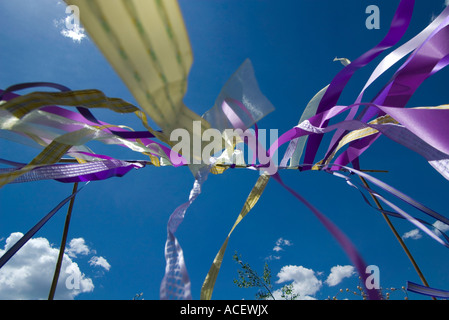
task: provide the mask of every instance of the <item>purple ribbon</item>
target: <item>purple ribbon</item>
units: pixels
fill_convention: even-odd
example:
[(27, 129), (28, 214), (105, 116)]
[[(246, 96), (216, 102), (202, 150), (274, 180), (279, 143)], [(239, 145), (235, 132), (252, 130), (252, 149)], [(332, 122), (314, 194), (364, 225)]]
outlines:
[(73, 193), (69, 196), (63, 200), (53, 209), (45, 216), (34, 226), (5, 253), (0, 257), (0, 268), (9, 261), (20, 248), (22, 248), (32, 237), (35, 234), (55, 215), (62, 207), (79, 193), (84, 187), (84, 186)]
[(407, 291), (408, 291), (420, 294), (438, 298), (449, 299), (449, 291), (433, 288), (428, 287), (421, 285), (408, 281), (407, 282), (407, 288), (406, 286)]
[(277, 182), (287, 190), (296, 198), (304, 204), (319, 220), (323, 225), (332, 235), (338, 242), (349, 258), (358, 272), (361, 278), (369, 299), (372, 300), (379, 300), (381, 297), (379, 291), (373, 288), (371, 289), (366, 288), (367, 273), (366, 272), (366, 265), (363, 259), (360, 254), (356, 248), (349, 239), (336, 225), (309, 202), (294, 190), (285, 184), (281, 179), (279, 173), (276, 173), (273, 177)]
[[(393, 46), (401, 39), (408, 27), (411, 20), (415, 0), (402, 0), (397, 9), (388, 32), (384, 38), (379, 44), (356, 59), (340, 71), (330, 84), (317, 109), (317, 113), (323, 112), (336, 105), (339, 98), (344, 88), (354, 73), (359, 69), (365, 66), (369, 63), (385, 50)], [(304, 161), (306, 163), (313, 163), (322, 138), (321, 136), (311, 136), (308, 141)], [(310, 169), (310, 166), (304, 168), (305, 170)]]
[[(104, 180), (113, 177), (121, 177), (123, 176), (133, 169), (139, 169), (145, 166), (144, 162), (128, 162), (110, 158), (107, 160), (76, 164), (58, 164), (41, 166), (23, 174), (10, 183), (20, 183), (43, 180), (54, 180), (65, 183), (83, 182)], [(12, 165), (18, 168), (24, 167), (27, 164), (7, 161), (0, 159), (0, 162)], [(9, 168), (7, 169), (0, 169), (0, 173), (9, 173), (18, 169)]]
[[(298, 193), (283, 182), (278, 171), (273, 174), (269, 173), (278, 183), (288, 191), (297, 199), (305, 205), (318, 219), (337, 241), (345, 252), (355, 267), (358, 271), (360, 276), (363, 281), (367, 295), (370, 300), (377, 300), (381, 298), (381, 296), (378, 290), (374, 288), (368, 289), (365, 284), (367, 279), (366, 266), (365, 262), (356, 248), (345, 234), (328, 218), (309, 202)], [(234, 127), (238, 127), (242, 122), (238, 115), (228, 110), (224, 102), (223, 106), (225, 114), (230, 122)], [(326, 117), (333, 117), (335, 109), (332, 109), (314, 118), (318, 121), (321, 122), (325, 121)], [(264, 149), (259, 145), (259, 151), (266, 153)], [(247, 108), (240, 104), (238, 105), (244, 110)], [(345, 106), (342, 110), (347, 110)], [(342, 111), (337, 110), (338, 113)], [(270, 161), (271, 163), (271, 157), (269, 157)], [(256, 141), (258, 146), (258, 141)]]
[[(425, 233), (442, 245), (449, 248), (449, 238), (445, 233), (440, 231), (446, 241), (441, 240), (437, 235), (425, 226), (426, 225), (432, 226), (431, 224), (421, 219), (418, 219), (412, 216), (383, 197), (371, 189), (365, 186), (358, 186), (351, 181), (353, 180), (348, 177), (332, 171), (326, 170), (326, 171), (331, 173), (346, 180), (348, 184), (360, 191), (360, 187), (366, 190), (389, 206), (398, 213), (395, 213), (378, 209), (380, 211), (393, 216), (402, 218), (407, 220), (419, 228)], [(405, 202), (430, 216), (446, 224), (449, 223), (449, 220), (445, 217), (426, 207), (420, 203), (403, 194), (399, 191), (388, 185), (368, 175), (354, 169), (346, 167), (342, 167), (343, 169), (374, 182), (378, 186), (389, 193), (399, 198)], [(364, 195), (361, 193), (367, 203), (371, 206)]]
[[(389, 82), (373, 101), (374, 104), (394, 107), (403, 108), (420, 85), (429, 77), (448, 65), (449, 61), (449, 43), (447, 40), (449, 37), (449, 26), (443, 24), (447, 23), (449, 10), (442, 13), (447, 17), (443, 20), (442, 27), (435, 30), (400, 68)], [(335, 162), (339, 164), (345, 165), (355, 160), (379, 137), (380, 133), (351, 143), (348, 149), (340, 155)], [(380, 116), (386, 113), (380, 112), (378, 108), (370, 107), (362, 115), (361, 119), (365, 122), (375, 116)], [(334, 137), (325, 158), (326, 159), (336, 146), (344, 133), (340, 131), (338, 138)], [(349, 115), (353, 118), (354, 114)], [(394, 118), (400, 122), (400, 121), (390, 114)]]
[[(46, 106), (39, 109), (51, 114), (92, 126), (108, 126), (112, 125), (110, 124), (96, 119), (88, 109), (83, 107), (77, 107), (79, 113), (56, 106)], [(109, 132), (121, 138), (132, 141), (139, 139), (146, 146), (151, 144), (155, 144), (163, 150), (167, 156), (170, 156), (171, 149), (165, 145), (148, 138), (154, 138), (155, 136), (148, 131), (131, 131), (121, 128), (115, 128), (113, 129), (106, 127), (103, 131)], [(38, 87), (45, 86), (57, 88), (63, 91), (69, 91), (69, 89), (64, 86), (57, 84), (41, 82), (35, 83), (27, 83), (14, 85), (8, 88), (4, 91), (0, 89), (0, 99), (7, 101), (12, 100), (20, 95), (11, 92), (11, 91), (24, 89), (32, 87)], [(67, 131), (79, 130), (79, 126), (66, 124), (61, 124), (61, 128)], [(173, 164), (175, 167), (185, 165), (186, 163), (185, 159), (179, 155), (178, 159), (182, 159)]]
[(192, 299), (191, 292), (191, 284), (184, 258), (183, 251), (175, 235), (179, 225), (183, 222), (186, 212), (191, 205), (201, 193), (202, 184), (206, 181), (209, 173), (210, 167), (199, 168), (195, 176), (195, 181), (189, 196), (189, 200), (176, 208), (172, 213), (167, 224), (167, 238), (165, 246), (165, 256), (166, 264), (165, 273), (160, 286), (160, 300), (188, 300)]

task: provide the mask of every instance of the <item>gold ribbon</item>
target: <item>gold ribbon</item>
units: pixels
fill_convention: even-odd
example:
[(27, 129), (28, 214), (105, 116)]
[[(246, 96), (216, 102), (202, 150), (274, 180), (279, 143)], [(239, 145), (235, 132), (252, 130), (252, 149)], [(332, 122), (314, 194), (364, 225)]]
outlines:
[[(80, 19), (85, 29), (133, 95), (141, 109), (162, 129), (163, 133), (156, 136), (173, 147), (173, 142), (169, 141), (170, 133), (176, 129), (186, 129), (192, 139), (198, 138), (201, 142), (201, 137), (194, 137), (210, 127), (208, 122), (184, 105), (183, 101), (187, 88), (187, 79), (193, 60), (190, 43), (179, 6), (176, 0), (94, 0), (66, 0), (67, 4), (79, 6)], [(193, 131), (193, 121), (198, 121), (202, 124), (198, 133)]]
[(234, 224), (220, 249), (216, 256), (210, 269), (206, 277), (202, 286), (200, 298), (202, 300), (210, 300), (213, 292), (214, 287), (222, 262), (227, 246), (230, 237), (232, 233), (236, 227), (255, 205), (258, 201), (266, 186), (269, 180), (270, 176), (265, 174), (260, 176), (252, 190), (249, 195), (245, 203)]
[[(17, 97), (0, 105), (0, 110), (4, 110), (13, 115), (1, 124), (2, 129), (12, 129), (17, 124), (21, 122), (26, 115), (44, 106), (53, 105), (82, 106), (88, 108), (107, 108), (116, 112), (125, 113), (137, 111), (136, 107), (120, 99), (106, 97), (100, 90), (83, 90), (79, 91), (59, 92), (35, 92)], [(102, 127), (97, 127), (85, 126), (84, 128), (76, 131), (66, 133), (57, 137), (40, 152), (29, 164), (18, 170), (8, 173), (0, 174), (0, 188), (13, 181), (21, 175), (35, 168), (40, 165), (45, 165), (57, 163), (67, 151), (75, 145), (81, 144), (94, 138), (97, 132), (102, 130)]]

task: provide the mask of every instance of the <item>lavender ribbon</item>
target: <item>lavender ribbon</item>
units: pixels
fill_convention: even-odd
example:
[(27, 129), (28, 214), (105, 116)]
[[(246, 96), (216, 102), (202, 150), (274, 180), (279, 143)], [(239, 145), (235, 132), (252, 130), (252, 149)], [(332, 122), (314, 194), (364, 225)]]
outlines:
[[(335, 172), (331, 172), (336, 176), (345, 179), (349, 185), (359, 190), (362, 188), (366, 190), (371, 194), (386, 204), (396, 212), (396, 213), (388, 211), (377, 209), (378, 210), (389, 215), (405, 219), (416, 226), (440, 244), (449, 249), (449, 237), (438, 229), (445, 239), (446, 242), (439, 238), (438, 235), (431, 231), (426, 225), (431, 226), (431, 224), (421, 219), (418, 219), (412, 216), (370, 188), (363, 186), (358, 186), (348, 177)], [(404, 199), (401, 199), (437, 220), (447, 224), (449, 222), (447, 218), (422, 205), (413, 200), (409, 201), (402, 196), (400, 192), (389, 186), (383, 183), (384, 187), (383, 189), (391, 194)], [(345, 167), (343, 169), (361, 176), (366, 177), (369, 175), (362, 175), (359, 171)], [(371, 206), (371, 205), (362, 193), (365, 201)], [(374, 178), (371, 177), (366, 179), (372, 180)], [(409, 198), (406, 195), (405, 198)]]
[[(323, 112), (336, 105), (339, 98), (344, 88), (354, 73), (359, 69), (365, 66), (369, 63), (384, 51), (397, 43), (402, 37), (407, 29), (412, 16), (415, 0), (402, 0), (397, 9), (388, 32), (384, 38), (379, 44), (356, 59), (339, 72), (330, 84), (318, 106), (317, 113)], [(304, 162), (307, 163), (314, 163), (315, 156), (318, 150), (322, 137), (320, 136), (310, 136), (307, 144)], [(310, 169), (310, 167), (306, 167), (303, 169)]]
[[(414, 93), (423, 81), (448, 65), (449, 61), (449, 45), (447, 41), (449, 34), (449, 9), (446, 9), (440, 16), (441, 23), (422, 43), (409, 58), (399, 69), (390, 81), (373, 101), (373, 104), (403, 108)], [(378, 134), (351, 143), (350, 146), (335, 162), (344, 165), (357, 159), (379, 136)], [(374, 116), (385, 115), (374, 107), (370, 107), (361, 114), (361, 120), (365, 122)], [(344, 132), (340, 132), (334, 136), (325, 158), (331, 153), (342, 136)], [(353, 112), (347, 118), (354, 118)], [(360, 101), (360, 95), (356, 103)]]
[[(105, 180), (112, 177), (121, 177), (123, 176), (133, 169), (139, 169), (145, 166), (144, 162), (127, 162), (111, 158), (103, 161), (95, 161), (87, 163), (73, 164), (58, 164), (41, 166), (23, 174), (10, 183), (22, 183), (43, 180), (54, 180), (65, 183)], [(18, 169), (10, 168), (1, 168), (0, 173), (5, 173), (12, 172)], [(15, 163), (15, 166), (19, 168), (27, 165)], [(0, 159), (0, 162), (11, 164), (11, 162)]]
[[(156, 144), (166, 155), (170, 155), (171, 149), (164, 145), (149, 138), (154, 138), (154, 135), (148, 131), (128, 131), (128, 130), (116, 127), (112, 129), (110, 124), (96, 119), (89, 109), (82, 107), (76, 107), (79, 113), (56, 106), (46, 106), (39, 109), (45, 112), (84, 124), (92, 126), (106, 126), (103, 130), (124, 139), (134, 141), (137, 139), (146, 146), (152, 144)], [(4, 90), (0, 90), (0, 99), (7, 101), (12, 100), (20, 95), (10, 92), (12, 91), (34, 87), (46, 86), (60, 89), (62, 91), (69, 91), (69, 89), (64, 86), (58, 84), (41, 82), (35, 83), (26, 83), (14, 85)], [(61, 123), (60, 128), (69, 131), (77, 130), (79, 127), (74, 125), (64, 124)], [(174, 166), (182, 165), (186, 162), (182, 161), (180, 164), (174, 164)]]
[(53, 209), (45, 216), (34, 226), (17, 242), (4, 254), (0, 258), (0, 268), (10, 260), (18, 250), (24, 246), (33, 236), (35, 234), (57, 213), (62, 207), (79, 193), (85, 186), (83, 186), (74, 193), (69, 196), (63, 200)]
[(366, 266), (365, 262), (356, 248), (343, 232), (329, 219), (323, 214), (314, 206), (294, 190), (285, 184), (280, 177), (279, 172), (272, 176), (277, 182), (287, 190), (296, 198), (304, 204), (319, 220), (323, 225), (332, 235), (336, 239), (351, 261), (358, 272), (361, 278), (369, 299), (372, 300), (379, 300), (381, 296), (378, 290), (372, 288), (370, 289), (366, 288), (365, 284), (367, 279)]
[(167, 226), (167, 238), (165, 246), (165, 256), (166, 264), (165, 273), (160, 288), (160, 300), (188, 300), (192, 299), (191, 292), (191, 283), (188, 274), (183, 254), (183, 251), (175, 235), (177, 229), (184, 219), (187, 210), (190, 206), (201, 193), (202, 184), (206, 181), (210, 168), (209, 166), (205, 166), (198, 169), (195, 175), (195, 181), (189, 196), (189, 200), (176, 208), (170, 216)]
[(417, 284), (413, 282), (407, 281), (407, 288), (406, 286), (407, 291), (408, 291), (420, 294), (438, 298), (449, 299), (449, 291), (433, 288), (428, 287)]
[[(267, 172), (283, 187), (288, 191), (297, 199), (303, 203), (318, 219), (323, 225), (334, 237), (338, 242), (354, 265), (358, 271), (361, 278), (369, 299), (374, 300), (378, 300), (381, 296), (378, 290), (374, 288), (367, 288), (365, 284), (367, 279), (366, 268), (366, 264), (358, 251), (347, 236), (328, 218), (309, 202), (298, 193), (283, 182), (278, 172), (273, 173)], [(225, 103), (223, 105), (225, 114), (232, 125), (236, 128), (240, 126), (242, 122), (239, 116), (233, 112), (229, 112)], [(260, 152), (266, 153), (256, 140)], [(245, 107), (239, 104), (239, 105), (245, 112)], [(328, 115), (326, 116), (332, 116), (331, 110)], [(270, 156), (269, 158), (270, 162), (272, 161)], [(270, 148), (270, 152), (274, 149)], [(272, 155), (274, 153), (268, 153)]]

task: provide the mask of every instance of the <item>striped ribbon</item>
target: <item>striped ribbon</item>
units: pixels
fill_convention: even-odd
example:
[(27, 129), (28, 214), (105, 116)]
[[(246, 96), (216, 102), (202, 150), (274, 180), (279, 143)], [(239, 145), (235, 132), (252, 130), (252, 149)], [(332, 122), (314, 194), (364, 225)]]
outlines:
[[(127, 113), (136, 112), (138, 108), (120, 99), (106, 97), (103, 93), (97, 90), (81, 90), (79, 91), (51, 92), (34, 92), (21, 96), (13, 94), (7, 91), (1, 93), (5, 103), (0, 105), (0, 110), (6, 116), (2, 118), (2, 128), (12, 130), (17, 129), (19, 133), (23, 132), (36, 135), (32, 127), (28, 126), (27, 117), (34, 112), (43, 112), (36, 109), (43, 109), (56, 117), (67, 116), (63, 122), (59, 117), (54, 122), (55, 126), (60, 125), (62, 129), (71, 130), (82, 127), (82, 129), (68, 132), (53, 139), (38, 156), (33, 159), (28, 165), (13, 171), (0, 173), (0, 187), (15, 180), (23, 174), (27, 173), (36, 168), (36, 166), (55, 164), (75, 145), (80, 145), (92, 139), (102, 139), (113, 138), (114, 134), (102, 135), (97, 134), (104, 129), (113, 126), (103, 123), (101, 127), (87, 126), (88, 120), (74, 127), (75, 120), (81, 120), (81, 116), (67, 110), (57, 107), (51, 107), (52, 104), (71, 106), (75, 106), (79, 108), (107, 108), (116, 112)], [(139, 135), (131, 138), (141, 141), (134, 142), (121, 138), (116, 138), (113, 142), (123, 144), (130, 148), (141, 152), (145, 151), (149, 154), (153, 153), (160, 154), (168, 158), (165, 152), (169, 150), (161, 145), (155, 143), (151, 140), (146, 140)], [(73, 120), (69, 126), (61, 124), (68, 119)], [(38, 114), (36, 121), (46, 117), (42, 114)], [(142, 142), (150, 142), (148, 145), (151, 149), (145, 147)], [(22, 87), (18, 85), (9, 88), (16, 89)], [(38, 138), (43, 141), (43, 135)], [(90, 119), (98, 122), (94, 117)], [(48, 125), (48, 120), (44, 122)]]
[[(404, 108), (407, 102), (424, 80), (436, 73), (446, 66), (449, 62), (449, 46), (446, 45), (446, 41), (449, 31), (449, 10), (447, 7), (432, 23), (419, 34), (384, 59), (372, 75), (370, 79), (355, 102), (356, 104), (360, 102), (364, 91), (372, 82), (390, 66), (404, 56), (414, 49), (416, 49), (403, 65), (398, 70), (384, 88), (376, 97), (372, 102), (373, 104)], [(355, 160), (379, 137), (379, 133), (351, 143), (349, 147), (335, 162), (346, 165), (346, 164)], [(365, 122), (373, 116), (385, 114), (379, 108), (371, 107), (362, 112), (357, 118)], [(333, 149), (343, 133), (342, 131), (338, 131), (333, 137), (325, 159)], [(346, 119), (353, 119), (356, 112), (351, 112)], [(403, 88), (408, 88), (404, 92)], [(438, 46), (438, 50), (434, 49)]]
[[(113, 177), (121, 177), (133, 169), (139, 169), (145, 167), (145, 162), (132, 162), (123, 161), (111, 158), (107, 160), (75, 164), (62, 164), (39, 166), (35, 166), (28, 172), (24, 173), (10, 183), (20, 183), (43, 180), (47, 180), (51, 179), (66, 183), (70, 183), (88, 181), (93, 181), (104, 180)], [(0, 173), (4, 174), (9, 173), (9, 174), (20, 169), (9, 168), (1, 168)], [(27, 165), (25, 164), (16, 163), (14, 166), (19, 168)], [(0, 162), (6, 163), (1, 158)]]
[(165, 273), (160, 288), (160, 298), (163, 300), (191, 299), (191, 285), (186, 266), (182, 249), (175, 235), (177, 229), (184, 219), (186, 212), (191, 205), (201, 193), (201, 189), (203, 184), (207, 179), (210, 168), (206, 166), (202, 166), (196, 170), (195, 181), (190, 193), (189, 200), (176, 208), (170, 216), (167, 226), (167, 238), (165, 246), (165, 254), (166, 264)]
[[(341, 94), (346, 85), (355, 72), (365, 66), (387, 49), (395, 45), (402, 37), (405, 33), (411, 20), (415, 1), (413, 0), (401, 0), (394, 16), (387, 34), (376, 46), (363, 54), (340, 71), (333, 79), (320, 102), (317, 110), (317, 114), (326, 111), (336, 105)], [(313, 163), (321, 141), (322, 136), (317, 135), (309, 137), (304, 158), (304, 163)]]
[(408, 291), (420, 294), (438, 298), (449, 299), (449, 291), (438, 289), (432, 288), (417, 284), (413, 282), (407, 281), (407, 285), (406, 287), (407, 291)]
[(14, 255), (21, 248), (49, 221), (60, 209), (80, 192), (85, 186), (83, 186), (69, 196), (63, 200), (34, 226), (21, 238), (5, 253), (0, 257), (0, 268), (4, 266)]
[[(273, 173), (265, 170), (264, 165), (258, 166), (266, 173), (272, 176), (276, 181), (309, 209), (318, 219), (323, 225), (334, 237), (343, 249), (358, 271), (362, 279), (369, 299), (378, 300), (381, 296), (377, 289), (365, 287), (367, 278), (366, 271), (366, 264), (356, 248), (343, 232), (328, 218), (323, 214), (314, 206), (298, 193), (283, 182), (278, 172)], [(218, 253), (206, 278), (203, 284), (201, 295), (201, 299), (210, 299), (216, 279), (230, 235), (237, 224), (235, 224)], [(265, 181), (259, 178), (258, 183), (253, 189), (254, 193), (246, 202), (251, 202), (252, 206), (250, 204), (247, 209), (245, 204), (243, 216), (247, 214), (258, 200), (261, 192), (260, 185)], [(224, 109), (226, 115), (229, 121), (235, 128), (242, 124), (240, 117), (234, 112), (229, 112), (229, 109)], [(259, 149), (256, 155), (267, 154), (267, 153), (256, 138), (257, 145)], [(273, 147), (278, 148), (277, 142), (270, 147), (268, 158), (271, 164), (272, 161), (271, 156), (273, 154)], [(311, 132), (321, 132), (312, 126)], [(290, 139), (282, 142), (290, 141), (297, 137), (289, 137)], [(236, 223), (241, 222), (240, 214)], [(263, 165), (267, 162), (263, 160)], [(258, 195), (256, 199), (254, 194)]]
[[(380, 200), (394, 210), (396, 213), (376, 208), (375, 209), (390, 216), (399, 217), (407, 220), (416, 226), (436, 241), (449, 249), (449, 238), (443, 231), (436, 229), (442, 234), (446, 241), (445, 243), (439, 236), (424, 225), (432, 226), (432, 224), (421, 219), (418, 219), (412, 216), (370, 188), (362, 185), (357, 186), (352, 179), (336, 172), (327, 171), (338, 177), (345, 179), (349, 185), (359, 190), (363, 188), (376, 198)], [(442, 216), (437, 213), (414, 201), (408, 201), (410, 198), (402, 194), (390, 186), (382, 183), (385, 191), (400, 198), (404, 201), (437, 220), (447, 224), (449, 221), (446, 217)], [(345, 169), (369, 180), (373, 181), (373, 178), (366, 174), (350, 168), (345, 167)], [(373, 207), (362, 193), (363, 198), (368, 204)]]
[(216, 280), (218, 276), (229, 239), (232, 233), (236, 227), (250, 211), (256, 204), (260, 198), (268, 182), (270, 177), (269, 175), (263, 174), (258, 179), (256, 183), (245, 202), (242, 209), (229, 233), (216, 256), (208, 273), (203, 283), (200, 296), (200, 300), (209, 300), (211, 299)]

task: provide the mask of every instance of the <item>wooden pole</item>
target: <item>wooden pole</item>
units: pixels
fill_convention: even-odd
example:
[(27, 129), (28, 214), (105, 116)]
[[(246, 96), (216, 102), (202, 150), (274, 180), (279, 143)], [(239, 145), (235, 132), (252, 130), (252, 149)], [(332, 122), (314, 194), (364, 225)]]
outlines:
[[(384, 213), (383, 214), (383, 209), (380, 203), (376, 197), (370, 192), (370, 194), (376, 204), (376, 205), (381, 211), (382, 216), (383, 216), (391, 230), (399, 242), (401, 246), (411, 262), (414, 268), (421, 280), (423, 284), (427, 287), (429, 287), (429, 286), (424, 276), (412, 255), (408, 249), (404, 242), (393, 225), (391, 221), (388, 216)], [(369, 186), (367, 182), (363, 177), (359, 176), (365, 186), (365, 187), (369, 188)], [(436, 300), (436, 297), (432, 297), (433, 300)]]
[[(75, 198), (74, 196), (70, 201), (68, 211), (66, 217), (60, 248), (57, 263), (56, 265), (53, 279), (48, 298), (48, 300), (53, 300), (55, 293), (58, 280), (62, 263), (64, 253), (65, 249), (68, 231), (72, 212)], [(78, 186), (78, 182), (75, 182), (73, 188), (72, 195), (76, 193)]]

